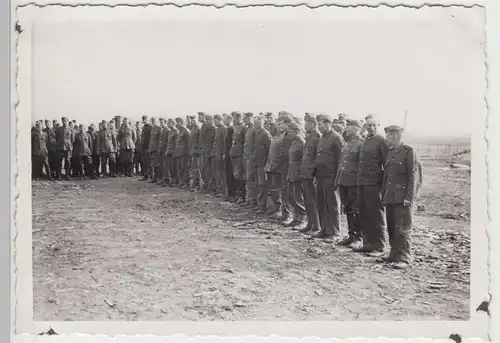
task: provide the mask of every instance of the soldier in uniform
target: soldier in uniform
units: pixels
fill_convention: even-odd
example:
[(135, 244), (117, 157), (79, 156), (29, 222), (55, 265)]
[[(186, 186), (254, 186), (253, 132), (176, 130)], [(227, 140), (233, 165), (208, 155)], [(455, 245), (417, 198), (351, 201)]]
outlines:
[(160, 135), (159, 140), (158, 163), (159, 165), (158, 170), (159, 172), (157, 185), (165, 185), (166, 175), (169, 173), (165, 170), (166, 162), (166, 152), (168, 140), (168, 135), (170, 130), (167, 126), (167, 122), (165, 118), (161, 117), (160, 120)]
[(97, 153), (97, 133), (96, 128), (94, 124), (91, 124), (88, 129), (88, 133), (91, 138), (92, 152), (91, 160), (92, 158), (92, 165), (93, 169), (92, 174), (93, 176), (99, 175), (99, 167), (100, 165), (99, 156)]
[(227, 130), (226, 138), (225, 142), (224, 161), (225, 174), (226, 178), (225, 180), (226, 188), (226, 194), (225, 201), (234, 202), (236, 195), (236, 184), (232, 165), (232, 161), (230, 156), (230, 152), (232, 144), (234, 132), (234, 127), (232, 123), (232, 116), (227, 114), (223, 115), (223, 123)]
[[(279, 121), (280, 125), (276, 124), (274, 118), (275, 117), (266, 116), (267, 126), (272, 130), (271, 135), (272, 135), (268, 158), (265, 169), (267, 175), (268, 185), (273, 206), (268, 210), (267, 214), (276, 218), (280, 216), (281, 200), (281, 176), (280, 169), (281, 147), (283, 143), (284, 131), (281, 120)], [(276, 126), (273, 128), (273, 123)]]
[(176, 159), (176, 164), (178, 173), (179, 181), (179, 186), (181, 189), (185, 189), (189, 188), (190, 179), (189, 174), (189, 150), (190, 132), (186, 125), (185, 119), (180, 117), (176, 119), (176, 127), (178, 131), (177, 133), (175, 151), (174, 155)]
[(265, 214), (267, 209), (269, 189), (268, 183), (266, 178), (265, 167), (267, 163), (271, 141), (271, 134), (263, 126), (263, 116), (257, 116), (254, 120), (254, 125), (252, 131), (254, 137), (252, 141), (253, 145), (251, 155), (251, 165), (253, 168), (252, 173), (254, 173), (257, 185), (257, 192), (256, 205), (257, 214)]
[(317, 115), (318, 127), (322, 136), (318, 144), (317, 153), (315, 164), (316, 190), (318, 205), (318, 212), (321, 229), (312, 236), (316, 238), (338, 237), (340, 235), (339, 210), (339, 204), (340, 200), (338, 194), (334, 187), (335, 178), (338, 172), (339, 162), (344, 140), (339, 134), (332, 129), (333, 118), (330, 115)]
[(302, 127), (296, 122), (291, 122), (288, 127), (291, 136), (295, 137), (289, 150), (289, 159), (287, 177), (289, 201), (292, 211), (293, 217), (291, 222), (285, 224), (288, 227), (292, 227), (298, 230), (303, 230), (306, 226), (306, 214), (304, 204), (304, 196), (300, 173), (300, 169), (304, 151), (304, 145), (305, 143), (302, 131)]
[(84, 128), (83, 124), (79, 124), (79, 132), (75, 135), (74, 150), (74, 154), (77, 161), (76, 164), (80, 168), (76, 171), (76, 175), (82, 179), (84, 178), (84, 175), (88, 177), (95, 178), (94, 173), (91, 157), (93, 148), (92, 145), (92, 138), (90, 134), (86, 132), (84, 132)]
[(57, 120), (53, 120), (52, 123), (53, 128), (54, 130), (58, 128), (60, 125)]
[(62, 180), (62, 172), (63, 164), (64, 162), (65, 176), (66, 179), (71, 179), (70, 175), (71, 171), (71, 159), (73, 148), (74, 136), (74, 132), (69, 126), (68, 118), (64, 117), (62, 119), (62, 126), (58, 127), (56, 131), (56, 139), (59, 156), (57, 175), (58, 180)]
[(272, 137), (275, 137), (279, 132), (279, 128), (272, 112), (267, 112), (266, 111), (265, 116), (264, 128), (269, 131)]
[(213, 116), (208, 115), (204, 114), (199, 114), (199, 120), (202, 124), (200, 132), (200, 166), (203, 184), (202, 183), (201, 191), (205, 193), (211, 193), (215, 187), (215, 178), (213, 174), (214, 166), (213, 148), (215, 137), (215, 128), (213, 124)]
[(251, 157), (252, 157), (253, 146), (255, 138), (253, 130), (253, 113), (248, 112), (244, 114), (243, 121), (244, 125), (246, 125), (247, 129), (245, 136), (243, 147), (243, 157), (245, 173), (246, 187), (246, 193), (247, 197), (246, 201), (247, 202), (240, 204), (246, 208), (253, 208), (257, 206), (257, 182), (255, 172), (254, 164)]
[[(72, 177), (76, 176), (76, 172), (78, 169), (77, 162), (77, 158), (76, 158), (73, 153), (69, 159), (70, 161), (70, 165), (69, 174), (67, 175), (74, 176)], [(72, 131), (73, 135), (73, 143), (75, 137), (78, 132), (78, 128), (76, 127), (75, 126), (76, 120), (72, 120), (74, 121), (69, 121), (69, 126)]]
[(226, 195), (226, 170), (225, 159), (226, 147), (227, 129), (223, 122), (222, 116), (217, 113), (214, 117), (214, 122), (216, 129), (213, 150), (215, 170), (216, 186), (215, 193), (214, 195), (218, 197), (222, 197)]
[(189, 191), (199, 191), (201, 177), (200, 170), (200, 157), (199, 142), (201, 127), (194, 115), (189, 117), (190, 121), (190, 127), (189, 125), (190, 135), (189, 149), (190, 155), (190, 184)]
[(111, 172), (111, 162), (110, 165), (110, 172), (112, 177), (117, 177), (121, 170), (120, 168), (121, 164), (119, 163), (120, 157), (120, 143), (117, 138), (118, 133), (117, 132), (114, 119), (112, 119), (109, 123), (109, 130), (112, 134), (114, 136), (115, 144), (115, 148), (114, 157), (115, 157), (113, 165), (113, 169)]
[(150, 162), (149, 147), (151, 134), (152, 126), (149, 122), (148, 117), (145, 115), (142, 116), (143, 126), (141, 140), (141, 144), (142, 152), (141, 150), (142, 166), (142, 170), (144, 174), (142, 180), (147, 180), (152, 178), (153, 172), (150, 166)]
[(141, 122), (137, 120), (135, 129), (136, 135), (135, 147), (134, 156), (134, 160), (135, 174), (138, 175), (144, 175), (144, 167), (142, 161), (142, 131)]
[[(108, 122), (103, 122), (102, 128), (99, 132), (97, 136), (97, 151), (100, 156), (101, 164), (101, 171), (104, 177), (108, 175), (112, 177), (116, 177), (115, 171), (116, 153), (117, 142), (116, 141), (116, 137), (110, 128)], [(109, 164), (109, 173), (105, 172), (107, 171), (108, 162)]]
[(177, 166), (175, 158), (175, 154), (177, 138), (178, 131), (176, 127), (175, 122), (172, 118), (169, 118), (167, 123), (168, 125), (169, 131), (167, 143), (166, 154), (166, 160), (167, 164), (166, 164), (165, 168), (168, 172), (168, 176), (164, 180), (166, 185), (172, 187), (178, 185), (179, 180), (178, 179), (178, 173)]
[(335, 188), (338, 188), (341, 200), (347, 220), (348, 228), (348, 236), (336, 244), (343, 246), (359, 247), (362, 243), (362, 236), (361, 227), (358, 220), (359, 216), (357, 178), (360, 148), (364, 141), (360, 134), (362, 127), (361, 121), (356, 120), (348, 120), (345, 135), (348, 140), (342, 150), (339, 169), (335, 183)]
[(158, 151), (159, 147), (160, 135), (161, 128), (157, 123), (156, 118), (152, 117), (151, 122), (152, 128), (151, 128), (149, 144), (148, 151), (149, 149), (150, 167), (152, 172), (153, 178), (150, 182), (152, 183), (156, 183), (159, 181), (158, 176), (159, 169), (158, 158)]
[(379, 124), (373, 114), (366, 117), (366, 124), (367, 136), (360, 148), (358, 173), (357, 174), (359, 217), (358, 222), (362, 229), (363, 235), (363, 246), (354, 248), (353, 251), (371, 253), (374, 255), (379, 255), (383, 253), (385, 242), (385, 229), (384, 208), (381, 202), (381, 190), (383, 179), (383, 166), (387, 156), (388, 146), (384, 136), (377, 133)]
[(120, 152), (123, 170), (125, 176), (132, 177), (133, 165), (133, 159), (135, 147), (136, 135), (135, 131), (129, 123), (127, 118), (124, 117), (122, 124), (117, 136), (117, 140), (121, 143), (119, 143), (121, 152)]
[(41, 177), (43, 172), (43, 168), (45, 168), (47, 175), (48, 179), (52, 181), (51, 171), (48, 158), (48, 150), (47, 145), (49, 141), (49, 138), (46, 132), (42, 130), (42, 125), (41, 121), (36, 121), (35, 128), (32, 132), (32, 166), (33, 164), (32, 172), (32, 176), (36, 181)]
[(233, 119), (234, 127), (233, 138), (230, 150), (230, 154), (234, 178), (235, 180), (236, 196), (233, 202), (240, 204), (246, 202), (246, 186), (244, 168), (243, 154), (244, 142), (247, 129), (246, 125), (242, 123), (242, 114), (234, 110), (231, 115)]
[(48, 154), (48, 158), (51, 174), (51, 178), (57, 177), (56, 173), (57, 169), (57, 146), (56, 141), (55, 128), (51, 127), (50, 121), (45, 119), (45, 127), (43, 131), (47, 134), (48, 139), (47, 144)]
[(415, 202), (418, 197), (422, 181), (422, 171), (420, 161), (414, 149), (403, 142), (403, 128), (396, 126), (389, 126), (385, 130), (390, 148), (387, 154), (384, 173), (384, 177), (382, 189), (382, 202), (386, 207), (386, 216), (389, 241), (391, 248), (388, 256), (382, 258), (383, 261), (390, 262), (393, 267), (399, 269), (405, 269), (410, 265), (413, 259), (411, 248), (411, 236), (413, 215), (415, 207)]
[(282, 144), (280, 145), (278, 170), (281, 176), (280, 181), (280, 189), (281, 205), (280, 210), (282, 215), (278, 218), (282, 220), (284, 225), (289, 225), (293, 220), (292, 208), (290, 202), (290, 191), (287, 180), (288, 176), (289, 158), (289, 154), (290, 148), (295, 139), (295, 137), (287, 127), (295, 121), (289, 112), (281, 111), (279, 119), (279, 125), (281, 125), (281, 130), (283, 131)]

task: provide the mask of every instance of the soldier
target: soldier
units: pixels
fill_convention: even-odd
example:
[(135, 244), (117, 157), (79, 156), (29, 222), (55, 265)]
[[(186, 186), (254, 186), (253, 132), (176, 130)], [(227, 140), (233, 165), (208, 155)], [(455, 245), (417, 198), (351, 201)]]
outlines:
[(305, 122), (306, 135), (302, 159), (300, 167), (300, 178), (302, 179), (304, 196), (305, 209), (307, 217), (307, 225), (302, 229), (298, 229), (302, 232), (315, 231), (319, 230), (319, 221), (317, 207), (316, 191), (314, 183), (314, 173), (317, 150), (320, 138), (320, 134), (317, 128), (317, 121), (315, 116), (308, 113), (306, 113)]
[(274, 116), (272, 112), (266, 112), (265, 117), (264, 128), (269, 131), (272, 137), (276, 136), (278, 134), (279, 130), (279, 128), (275, 120)]
[(273, 132), (269, 131), (272, 135), (268, 159), (265, 167), (271, 198), (273, 205), (268, 211), (267, 214), (276, 218), (280, 216), (281, 198), (281, 184), (280, 163), (281, 147), (283, 143), (284, 131), (283, 125), (281, 120), (279, 120), (279, 126), (277, 123), (275, 129), (273, 129), (274, 118), (266, 115), (267, 125)]
[(226, 187), (227, 191), (225, 200), (227, 201), (234, 202), (236, 195), (236, 185), (232, 163), (230, 155), (234, 132), (234, 127), (232, 124), (232, 116), (228, 115), (224, 115), (223, 122), (227, 129), (227, 132), (225, 144), (224, 160), (226, 180)]
[(56, 139), (59, 156), (57, 175), (58, 180), (62, 180), (62, 174), (63, 162), (64, 164), (65, 174), (65, 178), (69, 180), (70, 178), (71, 166), (70, 162), (71, 160), (73, 147), (74, 137), (74, 132), (69, 126), (69, 122), (66, 117), (62, 117), (62, 126), (58, 127), (56, 131)]
[(213, 147), (215, 136), (215, 128), (213, 124), (213, 117), (209, 115), (203, 113), (199, 113), (199, 120), (202, 124), (200, 134), (200, 166), (203, 184), (200, 190), (205, 193), (210, 193), (215, 187), (215, 179), (213, 173), (213, 161), (214, 163), (213, 154)]
[(246, 125), (242, 123), (242, 115), (240, 112), (234, 111), (231, 115), (233, 119), (234, 126), (233, 139), (231, 146), (230, 153), (231, 161), (235, 180), (236, 196), (233, 202), (240, 204), (246, 202), (246, 186), (244, 169), (243, 152), (244, 142), (247, 129)]
[[(116, 177), (115, 171), (116, 167), (115, 165), (116, 161), (116, 148), (117, 146), (116, 137), (113, 132), (110, 128), (110, 124), (106, 122), (102, 122), (102, 130), (98, 133), (97, 138), (97, 151), (100, 156), (101, 164), (101, 171), (103, 176), (107, 176)], [(109, 164), (109, 173), (105, 172), (107, 171), (108, 162)]]
[(92, 138), (90, 134), (84, 131), (84, 127), (82, 123), (79, 126), (79, 131), (75, 137), (74, 150), (74, 154), (77, 161), (77, 165), (79, 166), (79, 170), (76, 171), (76, 175), (83, 179), (84, 177), (84, 170), (87, 177), (95, 178), (94, 173), (91, 157), (93, 148), (92, 145)]
[(122, 125), (118, 133), (117, 138), (119, 142), (120, 148), (120, 152), (124, 176), (132, 177), (133, 165), (133, 159), (135, 147), (136, 135), (135, 131), (128, 122), (128, 120), (125, 116), (123, 119)]
[(199, 191), (201, 177), (200, 172), (200, 157), (199, 142), (201, 126), (196, 119), (197, 118), (193, 115), (189, 116), (190, 126), (189, 125), (190, 135), (189, 149), (190, 155), (190, 184), (189, 191)]
[(225, 159), (226, 147), (227, 129), (223, 122), (223, 119), (221, 115), (216, 114), (214, 117), (214, 122), (216, 129), (213, 150), (215, 169), (216, 184), (215, 197), (224, 197), (226, 194), (226, 170)]
[(362, 229), (363, 237), (363, 246), (353, 248), (353, 251), (371, 253), (376, 256), (382, 255), (385, 243), (385, 231), (384, 208), (381, 202), (381, 190), (383, 179), (383, 166), (387, 156), (388, 146), (385, 137), (377, 133), (379, 125), (378, 120), (372, 115), (366, 116), (366, 130), (368, 135), (360, 148), (359, 163), (357, 178), (359, 206), (359, 220), (358, 222)]
[(97, 153), (97, 134), (96, 129), (94, 124), (91, 124), (88, 128), (88, 132), (86, 132), (90, 135), (91, 139), (92, 151), (92, 155), (91, 157), (93, 170), (92, 173), (93, 176), (99, 175), (99, 167), (100, 165), (99, 156)]
[(136, 125), (136, 130), (135, 128), (136, 136), (134, 158), (135, 174), (138, 175), (143, 175), (144, 177), (144, 167), (142, 159), (142, 131), (141, 122), (137, 120)]
[(403, 143), (403, 128), (396, 126), (389, 126), (385, 130), (390, 148), (388, 152), (385, 166), (382, 190), (382, 202), (386, 207), (386, 213), (387, 225), (391, 250), (387, 257), (382, 258), (383, 261), (390, 262), (394, 268), (400, 269), (404, 269), (408, 267), (412, 261), (411, 240), (411, 235), (413, 214), (415, 206), (415, 202), (418, 196), (422, 181), (422, 174), (420, 161), (415, 151), (409, 146)]
[(175, 158), (175, 154), (177, 138), (178, 131), (175, 125), (175, 121), (169, 117), (168, 122), (169, 133), (168, 136), (166, 154), (166, 164), (165, 169), (168, 170), (168, 178), (165, 179), (165, 184), (172, 187), (178, 185), (178, 173), (177, 166)]
[(158, 180), (158, 185), (166, 186), (166, 177), (168, 173), (165, 169), (167, 165), (166, 158), (166, 152), (168, 141), (168, 137), (170, 129), (168, 128), (166, 119), (162, 117), (160, 120), (160, 131), (159, 144), (158, 159), (159, 169), (158, 167), (159, 175)]
[(159, 173), (158, 166), (159, 168), (158, 161), (158, 151), (159, 147), (160, 135), (161, 128), (157, 123), (156, 118), (152, 117), (151, 120), (152, 129), (151, 130), (148, 151), (149, 149), (150, 166), (152, 173), (153, 179), (149, 182), (153, 183), (157, 183), (159, 181), (158, 176), (158, 171)]
[(348, 120), (345, 135), (349, 139), (342, 150), (339, 169), (335, 182), (335, 188), (338, 188), (342, 204), (347, 218), (348, 232), (348, 236), (336, 244), (343, 246), (359, 247), (362, 243), (362, 236), (361, 227), (359, 224), (359, 215), (357, 183), (357, 176), (359, 161), (360, 148), (364, 141), (360, 134), (362, 127), (361, 121), (355, 120)]
[(151, 134), (152, 126), (149, 122), (148, 117), (145, 115), (142, 116), (143, 126), (141, 140), (141, 146), (142, 152), (141, 150), (142, 166), (144, 175), (141, 180), (145, 181), (153, 177), (153, 172), (150, 163), (149, 147)]
[(60, 125), (57, 120), (53, 120), (52, 123), (52, 127), (53, 125), (54, 130), (58, 128)]
[(340, 235), (339, 210), (339, 199), (338, 192), (334, 190), (334, 182), (338, 171), (340, 155), (344, 144), (343, 138), (336, 132), (332, 128), (333, 117), (327, 115), (318, 115), (317, 118), (319, 130), (322, 136), (318, 144), (317, 153), (315, 164), (316, 190), (318, 205), (318, 212), (320, 223), (320, 230), (312, 236), (316, 238), (338, 237)]
[(37, 121), (34, 130), (32, 130), (32, 179), (38, 180), (42, 176), (44, 167), (47, 174), (48, 179), (52, 181), (51, 171), (48, 158), (48, 150), (47, 145), (49, 141), (49, 138), (46, 132), (42, 130), (42, 125), (41, 121)]
[(266, 181), (265, 167), (267, 163), (271, 141), (271, 134), (263, 126), (263, 116), (257, 116), (254, 120), (254, 125), (252, 130), (254, 138), (253, 139), (253, 143), (251, 155), (251, 164), (253, 167), (252, 173), (254, 173), (257, 185), (257, 214), (262, 214), (266, 213), (268, 200), (269, 188), (267, 180)]
[(254, 173), (255, 166), (252, 160), (252, 154), (254, 141), (255, 137), (253, 131), (253, 113), (248, 112), (244, 114), (243, 121), (244, 125), (246, 125), (247, 129), (245, 136), (243, 148), (243, 157), (245, 172), (246, 186), (246, 190), (247, 198), (246, 202), (241, 204), (246, 208), (253, 208), (257, 206), (257, 182), (255, 172)]
[[(74, 176), (72, 177), (76, 176), (76, 172), (78, 169), (77, 162), (77, 158), (76, 158), (73, 153), (72, 156), (70, 158), (70, 170), (69, 175)], [(75, 137), (78, 132), (78, 127), (75, 126), (76, 122), (76, 120), (71, 120), (73, 121), (69, 121), (69, 126), (72, 131), (73, 135), (73, 143)]]
[(56, 173), (57, 169), (57, 146), (56, 141), (55, 128), (51, 127), (50, 120), (45, 120), (45, 127), (43, 131), (46, 133), (48, 138), (47, 142), (48, 156), (49, 165), (51, 173), (51, 178), (57, 177)]
[(288, 130), (295, 138), (289, 150), (289, 158), (287, 178), (289, 193), (289, 202), (292, 209), (293, 217), (291, 221), (285, 224), (288, 227), (292, 227), (298, 230), (303, 230), (306, 226), (305, 218), (306, 214), (304, 204), (304, 197), (300, 173), (301, 162), (303, 157), (304, 147), (305, 143), (301, 127), (298, 123), (294, 122), (289, 124)]
[(189, 188), (190, 179), (189, 174), (189, 150), (190, 132), (186, 125), (185, 118), (178, 117), (176, 120), (176, 127), (178, 131), (177, 133), (175, 151), (174, 155), (176, 159), (176, 163), (179, 181), (179, 186), (181, 189), (185, 189)]
[[(116, 130), (115, 121), (113, 118), (109, 123), (109, 131), (111, 132), (114, 137), (115, 141), (115, 151), (114, 155), (115, 157), (113, 165), (113, 170), (112, 172), (110, 171), (112, 177), (117, 177), (119, 172), (121, 171), (120, 166), (121, 168), (121, 164), (119, 163), (120, 159), (120, 143), (117, 137), (118, 134)], [(111, 162), (110, 164), (110, 168), (111, 170)]]

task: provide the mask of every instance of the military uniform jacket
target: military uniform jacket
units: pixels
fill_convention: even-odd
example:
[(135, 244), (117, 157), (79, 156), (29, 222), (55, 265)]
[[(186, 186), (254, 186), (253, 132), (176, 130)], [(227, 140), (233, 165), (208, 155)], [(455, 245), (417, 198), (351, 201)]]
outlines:
[(147, 152), (149, 149), (150, 138), (151, 136), (152, 125), (148, 123), (146, 123), (143, 127), (142, 131), (141, 142), (141, 147), (143, 152)]
[(314, 178), (315, 163), (317, 154), (317, 150), (320, 138), (320, 133), (316, 130), (315, 130), (306, 134), (303, 153), (300, 168), (300, 174), (301, 178), (305, 180)]
[(252, 160), (256, 166), (265, 167), (268, 159), (269, 151), (272, 137), (268, 130), (262, 127), (260, 128), (252, 128), (253, 134), (253, 143), (251, 155)]
[(223, 125), (219, 125), (216, 129), (214, 144), (213, 149), (213, 156), (214, 154), (216, 161), (220, 161), (224, 160), (224, 155), (226, 152), (226, 146), (227, 128)]
[(74, 150), (74, 154), (77, 156), (88, 156), (92, 155), (92, 141), (91, 136), (87, 133), (78, 132), (75, 137)]
[(344, 140), (338, 133), (333, 130), (323, 135), (319, 141), (316, 158), (315, 165), (315, 177), (331, 177), (335, 178), (337, 174), (342, 150), (344, 144)]
[(227, 132), (225, 146), (225, 150), (226, 158), (229, 158), (231, 149), (232, 148), (232, 144), (234, 132), (234, 125), (233, 127), (232, 125), (227, 127)]
[(382, 185), (383, 177), (383, 165), (389, 148), (385, 139), (382, 135), (374, 134), (376, 135), (366, 137), (360, 149), (359, 165), (357, 177), (357, 185)]
[(112, 153), (116, 152), (116, 139), (114, 134), (111, 130), (105, 129), (99, 131), (97, 137), (97, 148), (100, 153)]
[(202, 127), (201, 127), (199, 143), (200, 151), (201, 154), (205, 154), (211, 156), (212, 156), (213, 151), (213, 147), (215, 136), (215, 128), (212, 124), (203, 123)]
[(288, 168), (289, 158), (289, 151), (291, 146), (295, 139), (294, 135), (286, 131), (274, 137), (270, 151), (268, 162), (265, 169), (266, 172), (271, 172), (280, 173), (287, 172)]
[(299, 134), (293, 142), (290, 148), (289, 153), (289, 162), (287, 178), (288, 182), (297, 182), (302, 180), (300, 173), (300, 169), (302, 161), (304, 150), (305, 140)]
[(418, 157), (415, 151), (408, 145), (403, 144), (399, 147), (390, 149), (387, 154), (387, 159), (385, 165), (384, 176), (382, 190), (382, 203), (387, 204), (401, 204), (405, 200), (414, 203), (418, 195), (422, 181), (421, 165)]
[(142, 152), (142, 130), (138, 128), (136, 128), (136, 133), (135, 150), (137, 152)]
[(135, 149), (135, 139), (136, 141), (135, 133), (134, 129), (128, 125), (124, 125), (126, 126), (121, 126), (119, 132), (118, 130), (117, 139), (119, 141), (120, 147), (123, 150), (128, 150)]
[(177, 157), (184, 156), (189, 156), (189, 150), (190, 130), (185, 127), (184, 127), (177, 131), (175, 151), (173, 155)]
[(362, 137), (358, 135), (350, 139), (344, 146), (342, 150), (337, 178), (335, 182), (335, 186), (357, 187), (357, 177), (359, 162), (360, 149), (364, 141)]
[(200, 153), (200, 141), (199, 143), (200, 137), (200, 133), (201, 129), (200, 126), (196, 125), (192, 125), (190, 131), (190, 139), (189, 144), (190, 156), (198, 156)]
[(161, 127), (156, 125), (152, 127), (150, 135), (149, 148), (149, 152), (157, 152), (159, 148), (160, 135)]
[(252, 158), (253, 146), (255, 140), (254, 135), (254, 130), (253, 126), (248, 126), (245, 135), (243, 147), (243, 160), (247, 160)]
[(233, 157), (239, 157), (243, 156), (243, 150), (244, 144), (247, 128), (244, 124), (241, 124), (237, 126), (234, 126), (233, 139), (230, 151), (230, 156)]
[(32, 130), (31, 134), (32, 146), (32, 155), (36, 155), (39, 156), (43, 154), (47, 154), (48, 152), (47, 144), (48, 142), (48, 136), (46, 132), (40, 130), (34, 129), (36, 130)]
[(166, 155), (171, 156), (173, 156), (175, 152), (177, 139), (178, 130), (174, 128), (175, 129), (170, 129), (168, 137), (166, 152)]
[(165, 155), (166, 153), (167, 146), (168, 142), (168, 138), (170, 130), (168, 127), (163, 127), (160, 132), (159, 147), (159, 152), (161, 155)]
[(92, 149), (92, 154), (95, 154), (97, 151), (97, 133), (94, 131), (90, 132), (90, 131), (86, 133), (90, 136)]
[(57, 147), (59, 151), (72, 151), (73, 149), (74, 135), (74, 130), (69, 127), (60, 126), (56, 131), (56, 137)]
[(43, 129), (43, 132), (45, 132), (48, 138), (47, 145), (47, 149), (52, 151), (56, 150), (57, 146), (56, 145), (56, 138), (55, 129), (46, 127), (46, 128)]

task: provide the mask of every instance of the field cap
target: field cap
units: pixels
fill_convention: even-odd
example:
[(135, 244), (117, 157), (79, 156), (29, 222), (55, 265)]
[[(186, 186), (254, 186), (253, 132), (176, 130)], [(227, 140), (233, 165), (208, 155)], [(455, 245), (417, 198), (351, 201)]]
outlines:
[(400, 133), (404, 132), (404, 129), (401, 127), (397, 125), (392, 125), (387, 127), (383, 130), (387, 133), (392, 132), (400, 132)]
[(293, 122), (294, 122), (294, 121), (291, 115), (288, 115), (284, 114), (278, 119), (281, 121), (285, 123), (289, 124)]
[(254, 117), (253, 116), (253, 113), (251, 112), (248, 112), (244, 113), (244, 115), (250, 118)]
[(238, 111), (233, 111), (231, 114), (231, 116), (236, 117), (241, 117), (242, 115), (242, 113)]
[(317, 120), (315, 116), (309, 113), (306, 113), (304, 117), (304, 121), (306, 122), (310, 122), (316, 124), (317, 124)]
[(189, 119), (196, 119), (196, 116), (194, 115), (189, 115), (189, 117), (188, 115)]
[(318, 116), (317, 114), (317, 118), (316, 116), (318, 122), (322, 121), (326, 121), (332, 123), (333, 121), (333, 119), (331, 115), (325, 114), (319, 114)]
[(199, 112), (196, 114), (201, 115), (206, 115), (206, 113), (204, 112)]
[(222, 120), (222, 116), (219, 114), (215, 114), (214, 117), (214, 119), (221, 120)]
[(184, 118), (180, 117), (178, 117), (174, 120), (179, 124), (184, 125), (185, 123), (185, 122)]
[(213, 120), (213, 116), (208, 114), (205, 114), (205, 118), (208, 119)]
[(347, 125), (354, 126), (360, 128), (364, 127), (363, 126), (363, 123), (362, 125), (361, 121), (353, 119), (349, 119), (351, 120), (347, 120)]
[(274, 117), (273, 113), (271, 112), (266, 112), (265, 115), (265, 117), (271, 118)]
[(348, 116), (346, 114), (342, 113), (340, 113), (339, 115), (338, 113), (338, 118), (340, 121), (344, 121), (348, 120)]

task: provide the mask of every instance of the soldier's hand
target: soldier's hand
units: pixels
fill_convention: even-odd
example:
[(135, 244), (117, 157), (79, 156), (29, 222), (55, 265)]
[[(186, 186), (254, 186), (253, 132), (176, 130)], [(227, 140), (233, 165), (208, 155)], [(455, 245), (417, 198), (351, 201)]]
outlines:
[(403, 207), (407, 207), (411, 206), (411, 201), (407, 200), (404, 200), (403, 205)]

